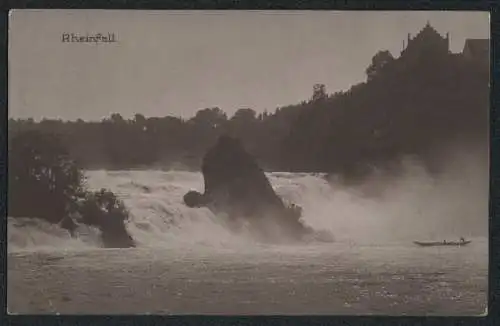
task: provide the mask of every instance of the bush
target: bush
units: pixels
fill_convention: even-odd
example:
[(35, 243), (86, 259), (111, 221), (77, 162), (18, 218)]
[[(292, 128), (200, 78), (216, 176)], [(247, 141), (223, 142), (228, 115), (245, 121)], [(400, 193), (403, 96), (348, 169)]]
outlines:
[(81, 222), (87, 225), (98, 227), (102, 233), (102, 238), (103, 242), (106, 247), (134, 247), (135, 245), (133, 240), (127, 232), (125, 226), (126, 221), (128, 220), (129, 214), (122, 201), (117, 198), (114, 193), (105, 189), (99, 191), (86, 193), (78, 208), (78, 212), (81, 217)]
[(128, 213), (123, 203), (112, 192), (102, 188), (100, 191), (92, 192), (87, 192), (79, 205), (78, 211), (81, 215), (82, 223), (93, 226), (98, 226), (102, 225), (102, 220), (109, 220), (113, 219), (122, 223), (128, 219)]
[[(73, 234), (78, 222), (97, 227), (101, 230), (103, 243), (107, 247), (129, 247), (134, 246), (134, 242), (126, 230), (125, 223), (128, 218), (128, 213), (123, 203), (111, 192), (103, 189), (97, 192), (90, 192), (85, 190), (83, 185), (84, 175), (82, 170), (70, 156), (64, 145), (56, 135), (31, 130), (19, 134), (14, 137), (9, 145), (8, 194), (8, 215), (14, 217), (31, 217), (43, 219), (51, 223), (58, 224)], [(79, 217), (76, 222), (73, 217), (78, 215)]]
[(42, 133), (37, 131), (28, 131), (15, 136), (9, 146), (8, 193), (8, 215), (14, 217), (37, 217), (53, 223), (57, 223), (70, 213), (71, 205), (82, 192), (83, 173), (76, 163), (70, 158), (66, 149), (55, 135)]

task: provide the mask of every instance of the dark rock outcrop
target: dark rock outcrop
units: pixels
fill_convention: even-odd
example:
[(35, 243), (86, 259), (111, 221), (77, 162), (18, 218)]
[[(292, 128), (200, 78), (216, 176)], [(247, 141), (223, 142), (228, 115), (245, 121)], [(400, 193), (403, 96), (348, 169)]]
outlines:
[(135, 241), (128, 232), (126, 226), (126, 222), (129, 217), (129, 213), (122, 201), (118, 199), (114, 193), (105, 189), (93, 192), (87, 192), (85, 198), (79, 203), (78, 212), (80, 223), (90, 226), (96, 227), (100, 230), (102, 243), (105, 248), (130, 248), (136, 246)]
[(75, 232), (78, 227), (78, 224), (69, 216), (65, 216), (59, 223), (60, 227), (68, 231), (68, 232), (73, 238), (75, 236)]
[(230, 225), (237, 228), (246, 225), (257, 235), (264, 240), (300, 239), (312, 231), (300, 221), (301, 208), (294, 205), (287, 207), (273, 189), (263, 170), (259, 167), (254, 158), (246, 152), (239, 140), (225, 135), (220, 137), (215, 145), (206, 154), (203, 159), (202, 168), (205, 184), (205, 190), (204, 194), (194, 191), (188, 192), (184, 197), (185, 204), (190, 207), (207, 207), (217, 214), (224, 213), (228, 218)]
[(101, 230), (101, 237), (104, 247), (109, 248), (131, 248), (136, 247), (135, 241), (133, 239), (127, 231), (124, 224), (120, 223), (115, 220), (110, 219), (109, 222), (102, 223), (100, 228)]

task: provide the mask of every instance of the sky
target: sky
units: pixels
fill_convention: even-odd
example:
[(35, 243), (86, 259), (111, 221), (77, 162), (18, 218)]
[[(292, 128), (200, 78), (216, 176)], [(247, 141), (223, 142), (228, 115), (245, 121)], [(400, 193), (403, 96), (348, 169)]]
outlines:
[[(453, 52), (461, 52), (466, 38), (489, 38), (490, 22), (488, 12), (402, 11), (187, 11), (80, 10), (15, 10), (10, 13), (9, 40), (9, 116), (16, 118), (44, 118), (70, 120), (99, 120), (116, 112), (129, 119), (138, 112), (147, 117), (172, 115), (190, 118), (200, 109), (218, 106), (230, 116), (239, 108), (251, 108), (258, 112), (273, 111), (278, 107), (297, 103), (310, 98), (314, 83), (324, 83), (329, 93), (349, 89), (352, 85), (366, 80), (365, 70), (378, 50), (388, 50), (398, 57), (409, 32), (414, 35), (428, 22), (442, 34), (450, 33), (450, 47)], [(87, 35), (115, 33), (116, 43), (78, 43), (62, 42), (63, 33)]]

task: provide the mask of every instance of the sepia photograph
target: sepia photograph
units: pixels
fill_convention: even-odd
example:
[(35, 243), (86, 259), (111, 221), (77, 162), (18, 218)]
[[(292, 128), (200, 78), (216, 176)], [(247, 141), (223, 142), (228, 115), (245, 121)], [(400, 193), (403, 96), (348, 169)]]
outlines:
[(490, 71), (490, 13), (475, 11), (291, 11), (44, 10), (20, 9), (9, 11), (8, 77), (7, 310), (9, 314), (140, 315), (316, 315), (483, 316), (488, 313), (489, 153)]

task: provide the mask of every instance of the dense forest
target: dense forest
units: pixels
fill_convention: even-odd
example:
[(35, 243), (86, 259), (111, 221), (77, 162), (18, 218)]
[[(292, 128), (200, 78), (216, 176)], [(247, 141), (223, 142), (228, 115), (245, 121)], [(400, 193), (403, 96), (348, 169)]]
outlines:
[(416, 157), (431, 170), (438, 169), (442, 159), (441, 151), (450, 146), (464, 143), (487, 147), (489, 103), (489, 66), (439, 48), (432, 43), (432, 36), (425, 36), (425, 29), (414, 41), (427, 37), (427, 46), (409, 48), (396, 59), (386, 50), (375, 54), (370, 65), (366, 70), (367, 80), (345, 91), (332, 94), (327, 93), (326, 86), (321, 84), (314, 85), (311, 98), (301, 103), (278, 108), (273, 112), (256, 113), (252, 108), (239, 109), (231, 118), (218, 107), (201, 109), (189, 120), (171, 116), (146, 118), (140, 112), (128, 121), (116, 112), (99, 122), (48, 120), (36, 122), (31, 119), (9, 121), (9, 137), (23, 131), (34, 130), (59, 134), (74, 157), (87, 169), (103, 168), (108, 169), (153, 168), (198, 170), (203, 155), (221, 134), (229, 133), (241, 139), (247, 150), (255, 156), (264, 169), (286, 171), (320, 171), (355, 177), (366, 175), (373, 167), (392, 168), (393, 163), (406, 156)]

